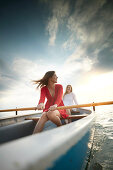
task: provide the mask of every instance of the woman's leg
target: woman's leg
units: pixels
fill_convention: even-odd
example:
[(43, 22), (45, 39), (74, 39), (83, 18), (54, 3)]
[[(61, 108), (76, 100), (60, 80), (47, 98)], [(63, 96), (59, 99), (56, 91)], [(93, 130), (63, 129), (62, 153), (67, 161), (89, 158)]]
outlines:
[(50, 120), (58, 126), (62, 126), (61, 119), (60, 121), (61, 116), (58, 110), (54, 110), (56, 111), (49, 111), (47, 112), (47, 116), (49, 119)]
[(38, 133), (42, 131), (46, 122), (49, 120), (47, 116), (47, 114), (48, 113), (44, 112), (36, 125), (34, 130), (33, 134)]

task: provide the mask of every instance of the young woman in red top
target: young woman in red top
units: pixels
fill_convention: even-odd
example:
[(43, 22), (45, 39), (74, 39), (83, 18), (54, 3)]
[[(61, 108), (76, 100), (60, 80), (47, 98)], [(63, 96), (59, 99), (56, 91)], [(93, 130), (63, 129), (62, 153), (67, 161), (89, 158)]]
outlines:
[[(42, 116), (41, 117), (36, 125), (36, 126), (33, 133), (37, 133), (42, 131), (45, 124), (48, 120), (50, 120), (58, 126), (61, 126), (62, 124), (60, 119), (61, 117), (65, 118), (69, 116), (66, 114), (66, 110), (56, 110), (56, 107), (59, 106), (64, 106), (62, 99), (63, 95), (63, 89), (62, 85), (58, 84), (57, 83), (56, 85), (58, 76), (57, 78), (55, 71), (48, 71), (41, 80), (33, 81), (39, 86), (36, 88), (41, 87), (41, 91), (39, 103), (38, 102), (37, 109), (39, 110), (43, 110)], [(47, 98), (47, 101), (45, 105), (44, 104), (45, 98)]]

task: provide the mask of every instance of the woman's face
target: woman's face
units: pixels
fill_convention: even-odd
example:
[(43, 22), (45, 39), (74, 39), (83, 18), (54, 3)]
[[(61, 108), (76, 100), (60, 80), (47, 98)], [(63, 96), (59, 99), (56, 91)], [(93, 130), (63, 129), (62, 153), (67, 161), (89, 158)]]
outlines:
[(70, 85), (68, 85), (66, 90), (68, 94), (69, 93), (73, 90), (72, 89)]
[(55, 72), (54, 74), (50, 79), (53, 83), (57, 83), (57, 80), (58, 78)]

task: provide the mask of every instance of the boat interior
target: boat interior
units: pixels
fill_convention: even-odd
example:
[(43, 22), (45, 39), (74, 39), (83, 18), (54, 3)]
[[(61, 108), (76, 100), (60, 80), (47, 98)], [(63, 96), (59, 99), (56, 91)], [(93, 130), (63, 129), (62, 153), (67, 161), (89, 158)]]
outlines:
[[(1, 127), (0, 128), (0, 144), (5, 144), (3, 143), (9, 142), (13, 140), (14, 140), (30, 135), (34, 134), (33, 133), (33, 131), (37, 122), (39, 119), (40, 118), (38, 114), (37, 116), (33, 117), (29, 116), (31, 117), (24, 118), (24, 121), (19, 122), (12, 124)], [(80, 109), (80, 112), (75, 115), (73, 113), (70, 117), (69, 115), (69, 119), (71, 119), (71, 122), (76, 121), (79, 119), (83, 118), (90, 114), (91, 112), (91, 110), (84, 109)], [(49, 130), (58, 127), (55, 124), (50, 121), (46, 122), (46, 123), (44, 127), (44, 130), (43, 131)], [(63, 125), (65, 125), (65, 120), (63, 119), (61, 119)]]

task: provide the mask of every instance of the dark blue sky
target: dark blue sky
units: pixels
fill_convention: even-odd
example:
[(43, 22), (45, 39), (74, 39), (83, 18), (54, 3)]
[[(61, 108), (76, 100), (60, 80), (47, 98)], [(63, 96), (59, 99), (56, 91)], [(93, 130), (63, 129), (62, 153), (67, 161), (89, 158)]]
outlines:
[(27, 0), (29, 1), (23, 0), (19, 0), (21, 1), (5, 1), (1, 2), (0, 8), (1, 13), (0, 20), (1, 21), (0, 26), (1, 42), (0, 40), (1, 51), (0, 51), (2, 55), (8, 55), (11, 57), (10, 55), (17, 53), (21, 55), (25, 55), (23, 56), (28, 58), (32, 56), (34, 59), (36, 56), (31, 55), (35, 52), (42, 53), (42, 49), (46, 50), (47, 39), (45, 37), (48, 35), (45, 35), (45, 27), (47, 23), (46, 24), (48, 15), (49, 17), (49, 12), (47, 9), (47, 5), (42, 4), (37, 1), (33, 1)]

